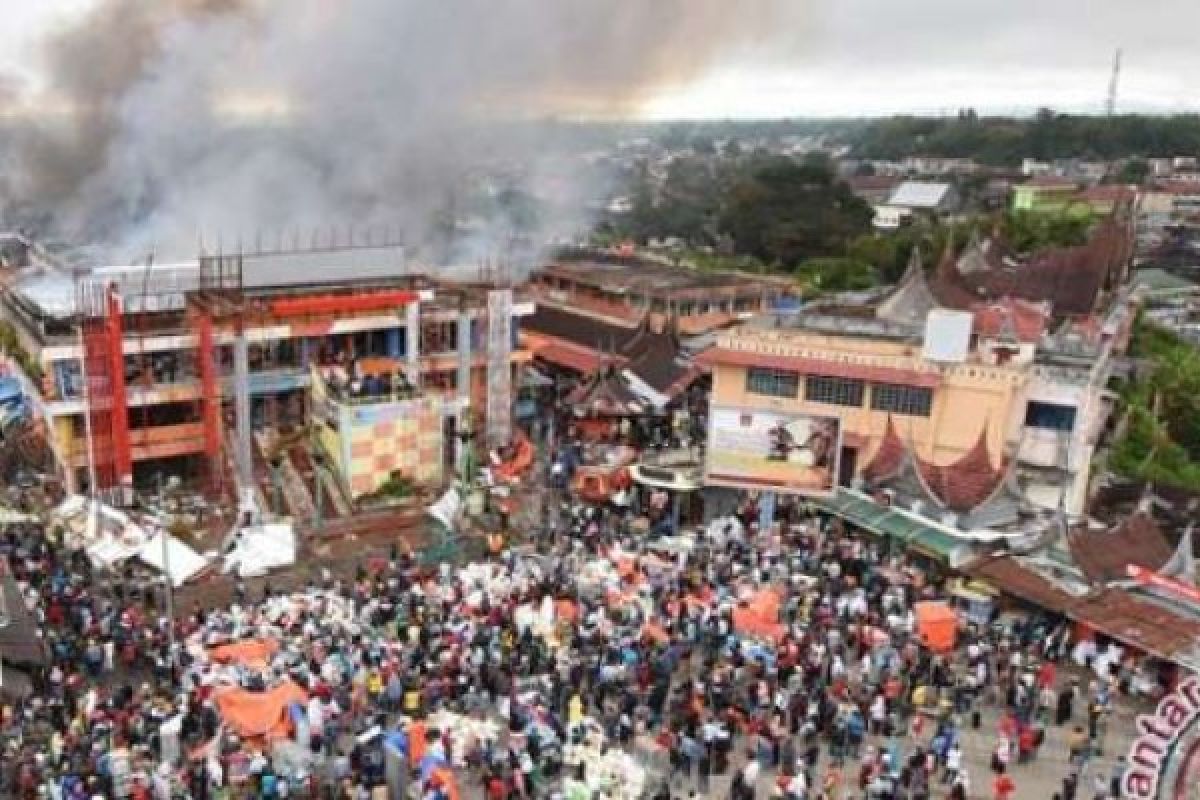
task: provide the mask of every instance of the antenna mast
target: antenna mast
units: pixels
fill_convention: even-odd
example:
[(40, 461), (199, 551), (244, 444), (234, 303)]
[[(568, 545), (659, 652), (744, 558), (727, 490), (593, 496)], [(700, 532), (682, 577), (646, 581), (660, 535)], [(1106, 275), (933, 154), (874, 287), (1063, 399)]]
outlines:
[(1122, 51), (1119, 47), (1115, 52), (1110, 80), (1105, 107), (1106, 115), (1110, 117), (1114, 115), (1115, 111), (1119, 84), (1119, 80), (1121, 68)]

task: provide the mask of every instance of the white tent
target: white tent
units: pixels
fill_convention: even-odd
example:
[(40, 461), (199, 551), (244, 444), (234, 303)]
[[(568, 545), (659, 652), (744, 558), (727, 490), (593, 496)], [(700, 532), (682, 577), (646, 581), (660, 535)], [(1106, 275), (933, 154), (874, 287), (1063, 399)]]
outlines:
[(178, 587), (204, 570), (208, 565), (207, 560), (190, 547), (170, 534), (160, 530), (156, 532), (146, 541), (137, 554), (140, 559), (151, 566), (168, 575), (173, 586)]
[(442, 524), (447, 531), (454, 532), (457, 527), (457, 522), (463, 510), (463, 499), (457, 488), (450, 488), (432, 505), (426, 508), (427, 514)]
[(290, 524), (273, 523), (242, 528), (234, 533), (224, 555), (223, 572), (235, 570), (240, 577), (247, 577), (265, 574), (270, 569), (293, 565), (296, 559), (296, 540), (294, 530)]

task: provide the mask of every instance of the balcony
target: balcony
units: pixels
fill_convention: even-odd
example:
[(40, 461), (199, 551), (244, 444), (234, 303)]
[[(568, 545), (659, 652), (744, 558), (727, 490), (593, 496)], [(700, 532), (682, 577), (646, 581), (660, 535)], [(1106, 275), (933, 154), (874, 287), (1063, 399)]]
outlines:
[[(1080, 459), (1079, 446), (1085, 441), (1078, 431), (1071, 432), (1025, 426), (1017, 460), (1027, 465), (1046, 468), (1054, 468), (1065, 467), (1071, 470)], [(1067, 464), (1063, 464), (1064, 452)]]

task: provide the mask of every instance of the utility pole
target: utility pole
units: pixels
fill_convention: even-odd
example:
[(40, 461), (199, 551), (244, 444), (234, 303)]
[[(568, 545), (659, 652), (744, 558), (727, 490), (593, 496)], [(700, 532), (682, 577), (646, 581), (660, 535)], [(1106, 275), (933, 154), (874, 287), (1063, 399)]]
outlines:
[(1115, 52), (1113, 62), (1111, 76), (1107, 96), (1105, 109), (1107, 117), (1112, 117), (1115, 113), (1119, 84), (1119, 80), (1121, 68), (1122, 51), (1119, 47)]
[[(168, 623), (167, 628), (168, 649), (167, 656), (168, 667), (173, 684), (175, 672), (174, 657), (175, 651), (173, 582), (170, 570), (168, 539), (169, 532), (167, 526), (163, 525), (160, 532), (161, 540), (161, 552), (163, 564), (164, 582), (166, 589), (166, 603)], [(162, 473), (156, 475), (158, 502), (161, 515), (165, 510), (165, 497)]]

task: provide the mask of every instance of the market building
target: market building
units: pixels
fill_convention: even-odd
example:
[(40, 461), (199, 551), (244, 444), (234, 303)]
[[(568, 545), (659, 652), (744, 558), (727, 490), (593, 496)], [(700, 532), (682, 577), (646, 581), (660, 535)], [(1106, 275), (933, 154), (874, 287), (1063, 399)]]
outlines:
[(677, 401), (704, 373), (694, 362), (693, 355), (709, 345), (715, 332), (768, 310), (791, 296), (792, 290), (785, 282), (755, 279), (738, 274), (705, 272), (629, 257), (595, 256), (573, 260), (563, 259), (532, 274), (527, 288), (538, 303), (536, 311), (522, 322), (521, 341), (545, 367), (571, 383), (585, 379), (605, 367), (616, 367), (649, 403), (662, 407)]
[[(24, 367), (13, 365), (27, 386), (36, 418), (43, 421), (69, 491), (153, 485), (155, 474), (173, 474), (211, 484), (232, 470), (241, 482), (252, 482), (279, 433), (310, 428), (317, 410), (312, 397), (314, 366), (336, 371), (343, 382), (340, 392), (358, 419), (377, 399), (400, 391), (401, 384), (437, 413), (419, 417), (440, 430), (417, 443), (405, 434), (376, 440), (370, 457), (378, 469), (344, 473), (344, 488), (349, 496), (364, 490), (367, 471), (377, 477), (385, 465), (427, 461), (434, 437), (442, 450), (434, 461), (452, 461), (455, 431), (473, 428), (494, 438), (508, 436), (515, 370), (531, 356), (516, 344), (516, 319), (533, 308), (515, 301), (509, 288), (433, 280), (407, 267), (401, 246), (341, 247), (312, 251), (206, 256), (187, 264), (108, 267), (73, 272), (46, 264), (29, 265), (11, 279), (0, 308), (22, 346)], [(348, 463), (341, 442), (329, 456), (333, 463)]]

